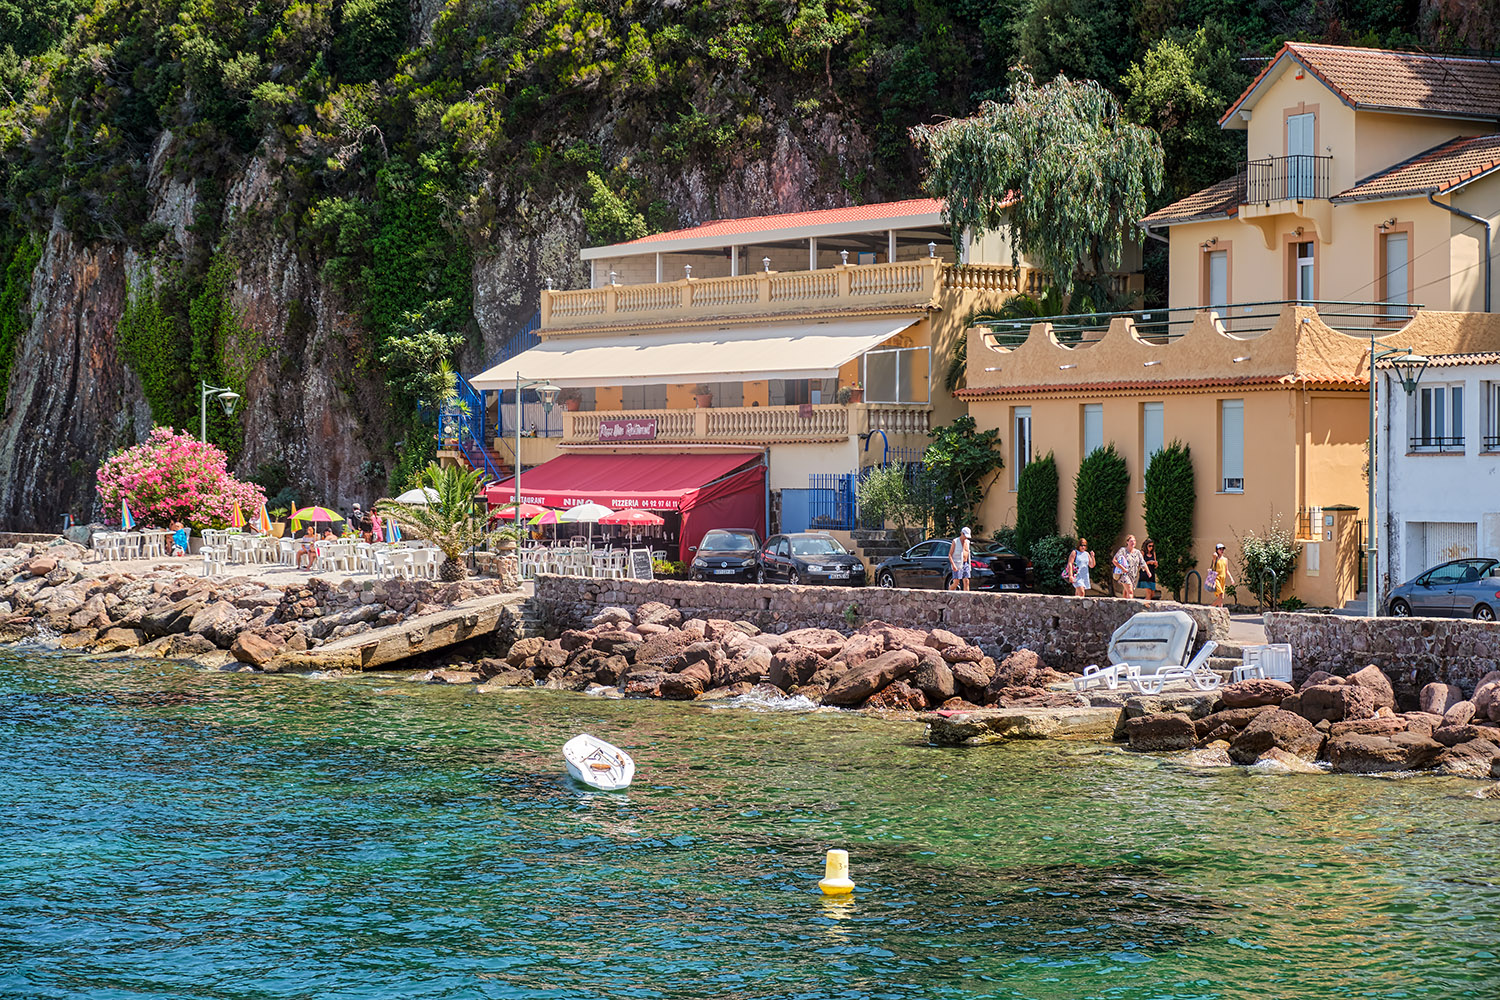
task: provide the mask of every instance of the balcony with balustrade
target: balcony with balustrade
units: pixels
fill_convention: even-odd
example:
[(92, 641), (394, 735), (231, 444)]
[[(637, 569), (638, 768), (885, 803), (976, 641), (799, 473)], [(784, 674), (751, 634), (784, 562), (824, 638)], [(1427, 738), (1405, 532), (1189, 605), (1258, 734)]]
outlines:
[(838, 442), (880, 431), (890, 437), (913, 437), (925, 439), (930, 428), (930, 407), (924, 404), (855, 404), (844, 405), (814, 404), (794, 406), (739, 407), (613, 411), (608, 410), (564, 412), (562, 445), (642, 443), (764, 446), (770, 444)]

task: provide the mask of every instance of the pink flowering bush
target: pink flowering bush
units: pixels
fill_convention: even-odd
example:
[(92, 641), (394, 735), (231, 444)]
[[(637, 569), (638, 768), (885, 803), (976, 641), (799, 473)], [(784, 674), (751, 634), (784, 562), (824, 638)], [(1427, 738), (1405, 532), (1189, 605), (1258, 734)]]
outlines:
[(97, 487), (107, 521), (119, 523), (121, 499), (127, 500), (134, 517), (141, 526), (165, 527), (173, 521), (181, 521), (193, 527), (224, 527), (229, 523), (235, 501), (249, 520), (266, 500), (261, 486), (236, 480), (228, 473), (226, 457), (220, 449), (169, 427), (156, 427), (146, 442), (119, 451), (106, 460), (97, 472)]

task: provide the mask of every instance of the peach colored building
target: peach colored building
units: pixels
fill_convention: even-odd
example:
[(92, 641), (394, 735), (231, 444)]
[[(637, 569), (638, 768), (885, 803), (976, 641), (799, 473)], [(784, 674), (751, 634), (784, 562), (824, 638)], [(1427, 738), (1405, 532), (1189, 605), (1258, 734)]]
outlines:
[[(1196, 554), (1204, 565), (1216, 540), (1225, 542), (1237, 567), (1237, 537), (1278, 524), (1295, 534), (1303, 550), (1290, 591), (1315, 606), (1341, 606), (1363, 588), (1358, 575), (1369, 395), (1368, 360), (1372, 342), (1435, 354), (1500, 349), (1500, 328), (1479, 312), (1490, 307), (1490, 230), (1500, 219), (1500, 66), (1480, 60), (1288, 42), (1225, 115), (1222, 126), (1248, 130), (1248, 160), (1234, 176), (1152, 214), (1140, 223), (1147, 235), (1170, 243), (1169, 308), (1111, 317), (1056, 317), (1028, 328), (985, 326), (970, 330), (968, 389), (960, 393), (981, 426), (1001, 428), (1009, 465), (979, 514), (986, 528), (1015, 523), (1015, 477), (1030, 458), (1053, 452), (1061, 473), (1061, 528), (1071, 530), (1073, 478), (1085, 454), (1111, 441), (1127, 460), (1137, 501), (1128, 507), (1127, 530), (1143, 537), (1142, 478), (1148, 458), (1168, 441), (1181, 440), (1192, 448), (1197, 482)], [(1254, 603), (1254, 584), (1242, 582), (1238, 601)], [(1093, 540), (1101, 551), (1119, 540)]]

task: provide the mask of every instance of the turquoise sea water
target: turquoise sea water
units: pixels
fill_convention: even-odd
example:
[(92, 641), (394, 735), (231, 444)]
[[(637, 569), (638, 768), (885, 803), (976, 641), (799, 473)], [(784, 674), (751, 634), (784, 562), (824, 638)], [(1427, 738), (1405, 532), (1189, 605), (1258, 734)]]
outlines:
[[(833, 714), (768, 713), (535, 692), (483, 696), (381, 676), (334, 680), (202, 672), (182, 665), (0, 651), (0, 996), (22, 998), (959, 998), (1497, 997), (1500, 989), (1500, 802), (1464, 798), (1476, 784), (1443, 779), (1386, 780), (1190, 771), (1112, 748), (1051, 743), (959, 751), (924, 747), (921, 726)], [(589, 794), (561, 778), (560, 744), (585, 729), (631, 749), (639, 767), (627, 795)], [(829, 846), (847, 847), (859, 891), (847, 902), (826, 901), (814, 887)]]

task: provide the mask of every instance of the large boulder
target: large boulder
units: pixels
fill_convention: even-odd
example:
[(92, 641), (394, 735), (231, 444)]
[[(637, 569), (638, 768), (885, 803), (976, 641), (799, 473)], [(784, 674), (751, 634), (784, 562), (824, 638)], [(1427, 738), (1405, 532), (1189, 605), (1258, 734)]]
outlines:
[(666, 665), (682, 653), (687, 647), (700, 640), (689, 632), (672, 630), (647, 637), (635, 652), (635, 664), (665, 670)]
[(751, 644), (739, 657), (721, 662), (714, 670), (712, 679), (714, 687), (726, 687), (745, 682), (758, 685), (769, 674), (772, 660), (772, 654), (763, 647)]
[(1406, 720), (1396, 717), (1345, 720), (1330, 724), (1328, 733), (1330, 737), (1339, 737), (1347, 735), (1371, 735), (1384, 736), (1406, 731), (1408, 727)]
[(1343, 679), (1327, 671), (1319, 670), (1309, 674), (1298, 688), (1299, 692), (1315, 686), (1330, 684), (1343, 684)]
[(1443, 726), (1458, 726), (1465, 725), (1474, 720), (1477, 710), (1475, 704), (1468, 700), (1461, 700), (1450, 705), (1443, 714)]
[(660, 686), (661, 697), (674, 700), (690, 700), (696, 698), (711, 686), (712, 668), (708, 662), (700, 660), (694, 662), (678, 672), (671, 673), (662, 679)]
[(923, 657), (911, 677), (911, 683), (923, 692), (929, 704), (940, 704), (957, 695), (957, 683), (952, 669), (939, 657)]
[(1326, 720), (1331, 722), (1375, 717), (1380, 707), (1379, 691), (1360, 685), (1327, 683), (1304, 688), (1281, 703), (1281, 708), (1286, 711), (1293, 712), (1314, 723)]
[(1296, 693), (1291, 684), (1280, 680), (1264, 678), (1248, 678), (1241, 681), (1223, 686), (1220, 690), (1220, 697), (1225, 709), (1240, 709), (1279, 704)]
[(1500, 758), (1500, 747), (1485, 739), (1475, 739), (1442, 750), (1433, 761), (1433, 767), (1441, 773), (1455, 776), (1478, 779), (1488, 779), (1492, 776), (1497, 762)]
[(1130, 748), (1141, 751), (1162, 751), (1191, 749), (1196, 741), (1193, 721), (1184, 713), (1156, 713), (1128, 719), (1125, 726)]
[(666, 669), (673, 673), (679, 672), (694, 664), (703, 663), (707, 665), (711, 675), (713, 670), (724, 659), (722, 647), (718, 643), (706, 640), (700, 640), (684, 647), (679, 654), (667, 662)]
[(628, 627), (634, 623), (634, 617), (628, 609), (612, 605), (601, 610), (591, 619), (591, 626), (596, 627), (603, 627), (621, 628)]
[(203, 601), (188, 597), (168, 605), (153, 609), (141, 616), (139, 628), (149, 637), (154, 638), (187, 632), (194, 617), (206, 606)]
[(1241, 764), (1252, 764), (1264, 752), (1274, 746), (1307, 760), (1316, 759), (1324, 737), (1306, 718), (1281, 709), (1258, 714), (1231, 743), (1229, 751), (1231, 757)]
[(279, 654), (286, 645), (286, 641), (273, 633), (242, 632), (236, 637), (230, 647), (230, 651), (237, 661), (258, 668), (262, 667)]
[(811, 647), (790, 645), (771, 657), (768, 673), (769, 682), (776, 687), (786, 690), (809, 683), (816, 672), (828, 662)]
[(1453, 706), (1464, 700), (1462, 692), (1458, 686), (1439, 682), (1433, 682), (1424, 686), (1419, 693), (1419, 706), (1421, 711), (1444, 715)]
[(1388, 677), (1378, 666), (1371, 664), (1351, 674), (1345, 680), (1345, 685), (1363, 688), (1373, 693), (1377, 710), (1381, 708), (1394, 708), (1396, 702), (1393, 687)]
[(904, 680), (897, 680), (878, 691), (865, 700), (863, 707), (867, 709), (905, 711), (923, 711), (931, 703), (923, 691)]
[(669, 628), (679, 626), (683, 620), (680, 611), (660, 602), (651, 601), (641, 605), (635, 610), (634, 621), (638, 626), (643, 625), (664, 626)]
[(248, 612), (238, 609), (229, 601), (219, 601), (207, 605), (192, 617), (188, 626), (188, 632), (204, 635), (221, 648), (230, 648), (250, 617)]
[(841, 652), (848, 640), (844, 635), (831, 629), (813, 628), (805, 628), (784, 633), (783, 638), (789, 646), (811, 650), (819, 656), (826, 659), (835, 657)]
[[(485, 694), (512, 688), (528, 688), (535, 685), (535, 679), (530, 670), (507, 666), (485, 678), (481, 675), (482, 682), (476, 689), (477, 693)], [(502, 661), (480, 661), (485, 662), (504, 662)]]
[(1476, 707), (1475, 718), (1492, 721), (1500, 721), (1500, 671), (1493, 671), (1483, 677), (1476, 686), (1472, 700)]
[(545, 645), (545, 641), (539, 637), (527, 637), (516, 640), (512, 645), (506, 655), (506, 661), (513, 667), (520, 667), (530, 658), (538, 654)]
[(1035, 651), (1028, 649), (1017, 649), (1005, 656), (995, 669), (989, 686), (992, 691), (1007, 687), (1029, 687), (1046, 688), (1058, 675), (1049, 670)]
[(885, 646), (881, 637), (867, 634), (855, 634), (848, 639), (834, 657), (836, 661), (841, 662), (850, 668), (856, 667), (885, 651)]
[(27, 562), (24, 567), (24, 572), (33, 577), (44, 577), (53, 572), (58, 567), (58, 561), (50, 556), (36, 556)]
[(918, 665), (918, 655), (906, 649), (893, 649), (849, 671), (834, 684), (824, 695), (823, 700), (826, 704), (847, 706), (859, 704), (894, 681), (908, 676)]
[(962, 687), (982, 692), (986, 689), (993, 678), (997, 665), (993, 659), (987, 656), (976, 662), (956, 662), (949, 665), (956, 682)]
[(1444, 749), (1440, 743), (1426, 737), (1406, 732), (1384, 736), (1355, 734), (1329, 739), (1328, 755), (1334, 771), (1345, 773), (1375, 773), (1416, 770), (1429, 766)]
[(1292, 773), (1323, 774), (1322, 770), (1314, 764), (1294, 754), (1276, 747), (1271, 747), (1262, 753), (1252, 767), (1257, 770), (1278, 773)]
[(1195, 735), (1200, 742), (1210, 742), (1221, 739), (1231, 741), (1260, 714), (1273, 710), (1273, 706), (1262, 705), (1251, 707), (1224, 709), (1194, 720)]
[(609, 655), (620, 655), (632, 660), (643, 641), (635, 635), (624, 631), (608, 630), (595, 635), (590, 645), (594, 649)]
[(966, 641), (954, 633), (944, 629), (935, 629), (927, 634), (924, 643), (927, 647), (935, 649), (940, 652), (952, 648), (958, 648), (968, 645)]
[(1486, 739), (1500, 746), (1500, 728), (1470, 724), (1458, 726), (1445, 726), (1435, 729), (1432, 734), (1432, 738), (1445, 746), (1453, 746), (1476, 739)]
[(625, 697), (640, 698), (655, 698), (660, 696), (662, 684), (669, 675), (661, 670), (637, 665), (629, 670), (621, 679), (620, 688)]

